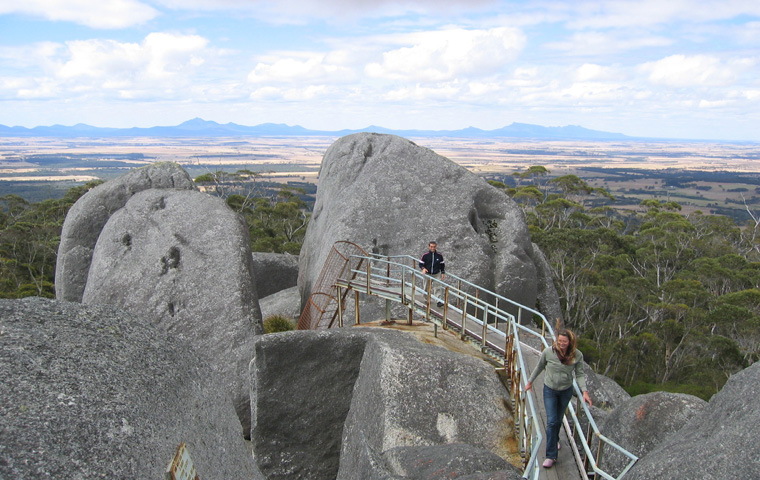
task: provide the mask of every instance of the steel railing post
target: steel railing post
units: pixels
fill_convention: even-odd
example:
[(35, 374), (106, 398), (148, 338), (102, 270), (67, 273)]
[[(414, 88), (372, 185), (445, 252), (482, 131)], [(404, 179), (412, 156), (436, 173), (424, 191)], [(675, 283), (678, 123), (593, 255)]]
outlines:
[(339, 327), (343, 328), (343, 321), (342, 300), (342, 289), (339, 285), (337, 289), (338, 291), (337, 299), (338, 307), (338, 319)]
[(482, 335), (481, 348), (484, 353), (487, 346), (487, 324), (488, 310), (487, 303), (483, 310), (484, 314), (483, 315), (483, 322)]
[(402, 268), (401, 277), (401, 294), (402, 304), (406, 305), (407, 304), (406, 293), (406, 270)]
[(442, 325), (444, 330), (448, 330), (448, 321), (449, 295), (449, 287), (450, 286), (446, 285), (444, 293), (443, 319)]
[(466, 327), (467, 313), (468, 297), (469, 296), (465, 295), (463, 307), (462, 312), (462, 325), (460, 335), (460, 337), (463, 341), (466, 337)]
[(430, 321), (431, 301), (432, 288), (433, 278), (427, 278), (426, 301), (426, 307), (425, 320), (429, 322)]
[(356, 325), (360, 325), (360, 320), (359, 293), (356, 289), (355, 292), (355, 323)]
[(366, 276), (366, 292), (368, 295), (371, 294), (371, 289), (370, 285), (371, 277), (371, 266), (372, 262), (371, 260), (366, 262), (367, 263)]

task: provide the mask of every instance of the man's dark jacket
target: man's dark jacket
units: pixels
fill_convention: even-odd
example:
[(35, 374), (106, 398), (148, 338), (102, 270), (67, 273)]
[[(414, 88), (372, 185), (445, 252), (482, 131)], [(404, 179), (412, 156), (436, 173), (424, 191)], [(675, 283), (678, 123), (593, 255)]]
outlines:
[(445, 274), (445, 265), (443, 257), (440, 253), (436, 252), (431, 252), (429, 251), (421, 257), (419, 264), (420, 269), (424, 268), (427, 269), (429, 274), (434, 274), (441, 273)]

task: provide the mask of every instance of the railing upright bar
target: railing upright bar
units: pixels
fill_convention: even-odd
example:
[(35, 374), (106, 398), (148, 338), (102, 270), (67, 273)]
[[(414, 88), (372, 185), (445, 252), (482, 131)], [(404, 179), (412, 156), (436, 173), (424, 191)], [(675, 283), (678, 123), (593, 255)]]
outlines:
[(342, 300), (342, 289), (339, 285), (338, 288), (337, 302), (338, 306), (338, 319), (339, 327), (343, 328), (343, 321)]
[(467, 315), (468, 297), (466, 293), (464, 296), (464, 304), (462, 310), (462, 322), (460, 334), (460, 339), (465, 340), (466, 336), (466, 323)]
[(425, 319), (428, 323), (430, 321), (431, 301), (433, 278), (429, 277), (425, 280), (427, 280), (426, 295)]
[(356, 289), (355, 292), (355, 323), (356, 325), (360, 325), (360, 310), (359, 293)]
[(482, 331), (481, 348), (484, 353), (487, 346), (487, 338), (488, 314), (489, 312), (487, 304), (483, 309), (483, 322)]
[(444, 330), (448, 330), (448, 320), (449, 300), (450, 286), (446, 285), (444, 293), (444, 301), (443, 314), (442, 325)]

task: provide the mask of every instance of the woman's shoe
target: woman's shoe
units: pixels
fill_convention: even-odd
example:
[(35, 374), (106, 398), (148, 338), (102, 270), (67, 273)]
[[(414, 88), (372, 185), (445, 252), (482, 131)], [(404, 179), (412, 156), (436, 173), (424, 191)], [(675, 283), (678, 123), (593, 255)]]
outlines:
[(543, 462), (543, 465), (541, 465), (545, 468), (551, 468), (554, 464), (556, 460), (548, 458)]

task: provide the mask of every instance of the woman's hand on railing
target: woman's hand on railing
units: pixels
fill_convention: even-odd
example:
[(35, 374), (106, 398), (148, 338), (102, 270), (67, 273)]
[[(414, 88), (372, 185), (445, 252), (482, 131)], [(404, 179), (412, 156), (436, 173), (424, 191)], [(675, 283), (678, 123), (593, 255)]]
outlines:
[[(525, 387), (525, 391), (530, 391), (532, 388), (532, 382), (528, 382)], [(587, 392), (586, 393), (587, 395)]]
[(589, 405), (587, 406), (592, 406), (592, 402), (590, 397), (588, 391), (583, 391), (583, 400)]

